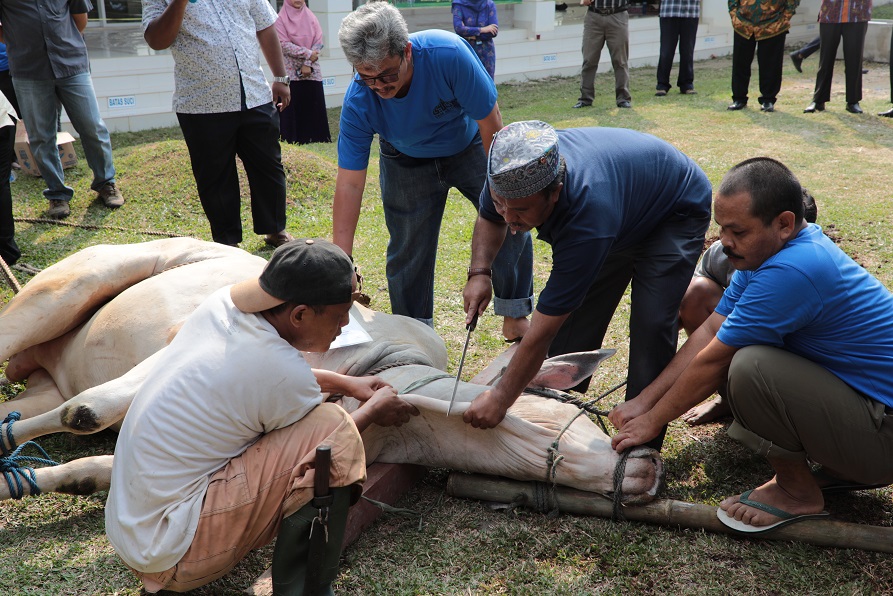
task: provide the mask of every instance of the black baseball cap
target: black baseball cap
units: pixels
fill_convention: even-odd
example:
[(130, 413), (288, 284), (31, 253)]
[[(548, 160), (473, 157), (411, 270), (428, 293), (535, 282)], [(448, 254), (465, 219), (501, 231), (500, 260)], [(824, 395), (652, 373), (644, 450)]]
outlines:
[(353, 287), (352, 283), (354, 268), (351, 260), (341, 248), (331, 242), (320, 239), (296, 239), (282, 245), (276, 249), (259, 277), (235, 284), (231, 289), (231, 298), (236, 307), (247, 313), (261, 312), (286, 302), (317, 306), (348, 303), (352, 301)]

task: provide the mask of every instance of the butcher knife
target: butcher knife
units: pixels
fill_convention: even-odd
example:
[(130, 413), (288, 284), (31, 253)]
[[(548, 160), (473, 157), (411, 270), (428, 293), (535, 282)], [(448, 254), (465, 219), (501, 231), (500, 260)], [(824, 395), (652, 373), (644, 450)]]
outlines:
[(452, 395), (449, 403), (447, 415), (449, 416), (453, 404), (455, 399), (458, 386), (460, 380), (466, 354), (468, 347), (471, 334), (476, 327), (478, 320), (478, 313), (476, 312), (471, 322), (466, 326), (467, 334), (460, 361)]

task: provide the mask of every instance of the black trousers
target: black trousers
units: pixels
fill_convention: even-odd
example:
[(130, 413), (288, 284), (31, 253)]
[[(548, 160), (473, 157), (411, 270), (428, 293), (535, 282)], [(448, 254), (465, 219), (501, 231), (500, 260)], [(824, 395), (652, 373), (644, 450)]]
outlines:
[(800, 56), (800, 58), (804, 60), (820, 49), (820, 36), (815, 38), (802, 47), (798, 50), (793, 53)]
[(865, 38), (868, 26), (868, 22), (857, 22), (855, 23), (820, 23), (819, 28), (821, 40), (819, 54), (819, 64), (813, 101), (819, 103), (829, 102), (830, 98), (834, 66), (838, 49), (842, 38), (844, 59), (847, 103), (856, 103), (862, 100), (862, 58)]
[(13, 265), (20, 257), (20, 251), (14, 239), (14, 231), (13, 206), (9, 179), (14, 152), (15, 132), (15, 126), (11, 125), (0, 128), (0, 256), (9, 265)]
[(768, 102), (775, 103), (781, 87), (783, 66), (785, 55), (784, 46), (787, 32), (767, 39), (758, 41), (753, 37), (746, 39), (737, 33), (733, 34), (732, 95), (733, 100), (746, 102), (748, 98), (748, 89), (751, 76), (751, 68), (754, 56), (756, 54), (759, 72), (760, 104)]
[(242, 241), (241, 198), (236, 161), (236, 155), (242, 160), (249, 185), (254, 232), (258, 234), (273, 234), (285, 229), (286, 219), (285, 210), (286, 184), (279, 142), (280, 127), (279, 114), (271, 102), (254, 108), (235, 112), (208, 114), (176, 113), (189, 151), (201, 204), (210, 224), (213, 240), (220, 243), (236, 244)]
[(680, 91), (685, 91), (693, 88), (694, 69), (693, 64), (693, 56), (696, 40), (699, 18), (660, 17), (660, 52), (657, 70), (657, 90), (667, 90), (671, 89), (670, 80), (670, 74), (678, 42), (679, 52), (679, 70), (676, 84)]

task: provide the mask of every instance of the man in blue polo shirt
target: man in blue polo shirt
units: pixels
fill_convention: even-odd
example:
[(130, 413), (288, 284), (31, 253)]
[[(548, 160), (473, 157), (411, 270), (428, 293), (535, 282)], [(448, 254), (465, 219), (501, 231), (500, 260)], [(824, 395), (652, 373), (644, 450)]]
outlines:
[[(620, 430), (611, 442), (618, 452), (650, 440), (662, 427), (711, 394), (720, 383), (727, 382), (727, 395), (735, 420), (727, 433), (767, 458), (777, 474), (765, 484), (723, 501), (717, 513), (723, 523), (741, 532), (760, 532), (802, 519), (824, 515), (823, 487), (893, 484), (893, 319), (893, 295), (822, 233), (821, 227), (805, 222), (801, 187), (795, 176), (781, 163), (768, 158), (753, 158), (735, 166), (722, 181), (715, 202), (715, 218), (720, 227), (724, 249), (736, 271), (714, 313), (692, 335), (664, 372), (634, 400), (616, 407), (609, 418)], [(822, 464), (820, 475), (811, 470), (811, 463)]]
[[(502, 126), (495, 85), (467, 42), (454, 34), (437, 30), (409, 33), (400, 11), (385, 2), (371, 1), (344, 18), (338, 34), (342, 49), (358, 74), (347, 90), (342, 108), (338, 146), (338, 168), (333, 208), (334, 243), (352, 255), (373, 135), (378, 134), (380, 149), (380, 182), (386, 222), (390, 234), (386, 267), (392, 313), (413, 317), (433, 326), (433, 279), (438, 236), (448, 191), (454, 186), (476, 206), (486, 177), (486, 156), (494, 133)], [(495, 313), (504, 316), (503, 332), (508, 340), (522, 337), (528, 328), (527, 315), (532, 311), (532, 247), (529, 234), (520, 234), (509, 239), (491, 267), (469, 270), (469, 274), (491, 280), (496, 292)]]
[[(481, 207), (472, 242), (472, 267), (488, 267), (508, 228), (514, 234), (537, 228), (538, 238), (552, 245), (552, 271), (537, 303), (529, 332), (524, 336), (504, 376), (495, 387), (477, 398), (463, 416), (474, 427), (487, 428), (497, 425), (542, 364), (544, 357), (599, 348), (617, 305), (631, 282), (630, 345), (627, 397), (632, 399), (662, 371), (676, 351), (678, 310), (703, 244), (710, 217), (711, 187), (706, 175), (692, 160), (667, 143), (651, 135), (624, 129), (586, 128), (557, 131), (541, 121), (511, 123), (495, 135), (489, 159), (488, 184), (481, 197)], [(491, 296), (488, 288), (473, 276), (465, 288), (465, 306), (468, 319), (485, 308)], [(639, 164), (651, 164), (644, 171)]]

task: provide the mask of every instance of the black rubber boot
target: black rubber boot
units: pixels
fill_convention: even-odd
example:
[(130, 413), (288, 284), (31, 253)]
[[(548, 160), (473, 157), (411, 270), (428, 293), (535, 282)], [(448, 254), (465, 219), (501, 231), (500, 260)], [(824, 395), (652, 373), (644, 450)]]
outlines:
[[(334, 503), (329, 507), (328, 522), (328, 540), (321, 558), (320, 573), (320, 585), (315, 593), (305, 592), (305, 584), (311, 547), (310, 534), (313, 521), (319, 514), (319, 510), (310, 503), (282, 521), (273, 554), (272, 572), (273, 596), (330, 596), (334, 594), (331, 583), (336, 579), (346, 526), (347, 517), (356, 489), (352, 486), (331, 489)], [(324, 531), (318, 524), (312, 531)]]

